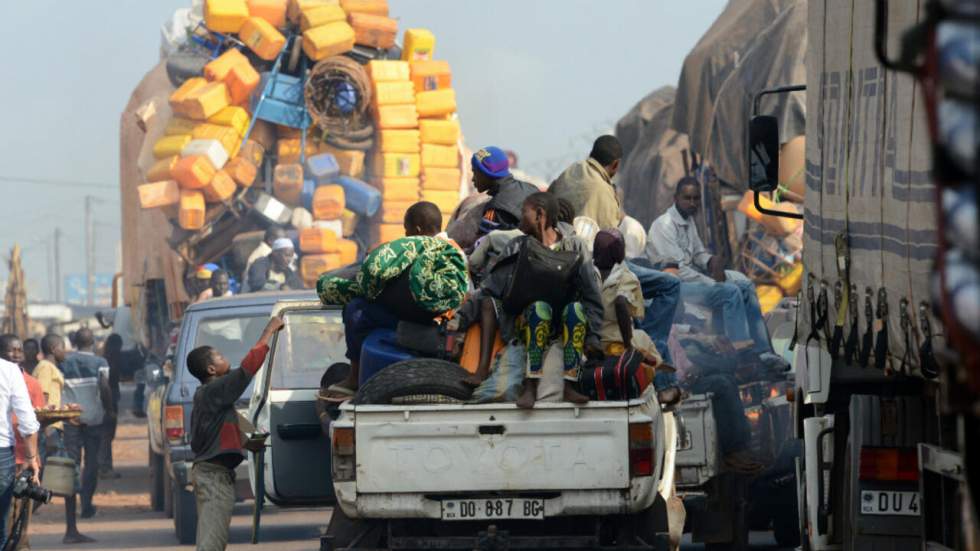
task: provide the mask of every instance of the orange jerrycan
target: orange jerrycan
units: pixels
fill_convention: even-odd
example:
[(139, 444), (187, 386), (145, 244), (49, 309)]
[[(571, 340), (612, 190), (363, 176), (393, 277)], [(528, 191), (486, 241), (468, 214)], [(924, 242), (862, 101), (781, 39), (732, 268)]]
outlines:
[(398, 28), (397, 21), (388, 17), (361, 13), (349, 13), (348, 21), (355, 33), (355, 43), (362, 45), (380, 49), (391, 49), (395, 44)]
[(440, 212), (445, 213), (452, 213), (458, 205), (459, 201), (459, 191), (439, 191), (423, 190), (421, 194), (422, 200), (434, 203), (439, 207)]
[(347, 16), (345, 11), (338, 5), (317, 5), (312, 7), (302, 10), (300, 18), (300, 28), (302, 32), (331, 23), (340, 22), (347, 22)]
[(381, 223), (376, 226), (376, 230), (371, 235), (377, 237), (372, 240), (374, 245), (389, 242), (399, 238), (405, 237), (404, 225), (401, 223)]
[(462, 174), (459, 168), (430, 168), (425, 169), (423, 173), (421, 186), (423, 190), (444, 191), (458, 191), (460, 187)]
[(404, 34), (404, 43), (402, 55), (402, 59), (406, 61), (420, 61), (431, 60), (434, 54), (435, 42), (435, 37), (432, 32), (427, 29), (416, 28), (412, 29), (407, 29)]
[(147, 173), (146, 178), (148, 182), (157, 182), (172, 179), (172, 171), (174, 167), (181, 158), (177, 155), (173, 155), (156, 161)]
[(455, 145), (439, 145), (426, 143), (422, 145), (421, 154), (421, 162), (423, 167), (427, 169), (431, 167), (438, 168), (453, 168), (459, 166), (458, 149)]
[(376, 111), (378, 127), (382, 129), (413, 129), (418, 127), (419, 121), (416, 105), (412, 104), (400, 105), (391, 105), (377, 106)]
[(249, 16), (249, 11), (245, 0), (205, 0), (204, 13), (205, 24), (210, 30), (222, 33), (237, 33), (245, 21)]
[(180, 196), (178, 219), (179, 226), (186, 230), (194, 230), (201, 229), (204, 225), (206, 214), (206, 204), (204, 196), (202, 192), (195, 190), (188, 190), (186, 189), (181, 191)]
[(373, 82), (402, 81), (411, 80), (410, 65), (404, 61), (390, 60), (371, 60), (367, 67), (369, 75)]
[(354, 31), (347, 22), (335, 22), (305, 31), (303, 35), (302, 46), (305, 53), (314, 61), (318, 61), (350, 51), (355, 43), (355, 35)]
[(436, 90), (451, 88), (452, 84), (452, 75), (450, 66), (448, 62), (443, 60), (433, 60), (429, 61), (414, 61), (410, 63), (411, 74), (411, 78), (415, 84), (416, 92)]
[(388, 17), (389, 13), (389, 9), (387, 0), (341, 0), (340, 5), (348, 14), (353, 13), (363, 13)]
[(333, 230), (321, 227), (309, 227), (300, 231), (299, 235), (300, 251), (304, 253), (323, 253), (338, 252), (338, 236)]
[(187, 108), (186, 101), (191, 94), (197, 90), (207, 85), (208, 81), (204, 78), (199, 77), (195, 77), (187, 80), (170, 95), (169, 102), (173, 112), (177, 115), (181, 115), (187, 117)]
[(216, 169), (206, 157), (195, 155), (180, 158), (172, 171), (174, 179), (178, 181), (183, 189), (203, 189), (211, 180), (214, 176)]
[(417, 201), (419, 197), (419, 178), (382, 178), (375, 181), (372, 185), (381, 191), (383, 203), (395, 201)]
[(138, 185), (138, 192), (141, 207), (145, 209), (176, 205), (180, 200), (180, 191), (179, 184), (174, 180), (167, 180)]
[(443, 145), (457, 145), (460, 134), (460, 125), (458, 120), (421, 119), (419, 122), (421, 141), (425, 143)]
[(183, 102), (182, 107), (184, 114), (190, 118), (198, 120), (205, 120), (214, 115), (231, 104), (231, 99), (228, 87), (224, 82), (212, 82), (191, 92)]
[(308, 254), (303, 256), (300, 260), (300, 270), (301, 276), (305, 284), (311, 287), (315, 286), (317, 280), (321, 274), (342, 267), (341, 257), (339, 253), (323, 253), (319, 254)]
[(286, 24), (287, 0), (247, 0), (247, 4), (250, 16), (262, 18), (276, 28), (285, 28)]
[(236, 183), (244, 187), (250, 187), (254, 182), (257, 176), (257, 167), (248, 159), (241, 156), (237, 156), (226, 164), (223, 170), (227, 172)]
[(332, 184), (321, 186), (316, 188), (313, 195), (312, 205), (313, 215), (316, 220), (334, 220), (340, 218), (345, 208), (345, 199), (344, 188), (339, 185)]
[(303, 186), (303, 168), (301, 164), (292, 163), (290, 164), (281, 164), (277, 165), (274, 171), (273, 190), (276, 198), (290, 206), (295, 206), (300, 205)]
[(438, 117), (448, 115), (453, 113), (457, 110), (455, 91), (451, 88), (444, 89), (421, 91), (416, 94), (416, 105), (419, 117)]
[(271, 23), (260, 17), (251, 17), (243, 24), (239, 34), (240, 39), (260, 58), (269, 61), (275, 60), (278, 55), (285, 45), (286, 40), (284, 35), (277, 30)]
[(207, 202), (221, 202), (230, 199), (234, 194), (237, 189), (237, 185), (231, 176), (224, 170), (218, 170), (209, 183), (201, 190), (203, 193)]
[(348, 265), (356, 261), (358, 249), (357, 242), (347, 239), (341, 238), (337, 240), (337, 249), (340, 255), (340, 261), (342, 266)]
[(374, 83), (374, 90), (373, 101), (375, 105), (415, 104), (416, 100), (413, 82), (406, 80), (402, 81), (380, 81)]
[(418, 177), (420, 173), (420, 155), (416, 153), (383, 153), (374, 155), (372, 172), (375, 177)]
[(385, 153), (418, 153), (421, 147), (418, 130), (410, 129), (385, 129), (379, 131), (380, 152)]

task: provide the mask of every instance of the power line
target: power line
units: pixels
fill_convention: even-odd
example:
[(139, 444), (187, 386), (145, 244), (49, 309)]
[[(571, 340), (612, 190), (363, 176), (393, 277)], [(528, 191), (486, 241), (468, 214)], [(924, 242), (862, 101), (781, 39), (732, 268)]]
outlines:
[(41, 185), (45, 185), (67, 187), (83, 187), (105, 189), (118, 189), (114, 185), (91, 182), (51, 179), (28, 178), (5, 176), (0, 176), (0, 182), (7, 183), (27, 183)]

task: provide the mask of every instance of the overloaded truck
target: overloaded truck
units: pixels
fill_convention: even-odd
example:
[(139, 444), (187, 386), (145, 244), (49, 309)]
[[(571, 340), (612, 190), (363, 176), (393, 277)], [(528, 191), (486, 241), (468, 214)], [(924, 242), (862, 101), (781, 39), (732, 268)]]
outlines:
[[(969, 549), (977, 546), (976, 473), (978, 363), (977, 188), (977, 129), (980, 35), (975, 1), (830, 0), (808, 3), (805, 236), (804, 259), (806, 276), (796, 331), (795, 431), (804, 441), (804, 456), (797, 466), (803, 549)], [(765, 109), (768, 99), (759, 97), (760, 112), (748, 125), (751, 188), (758, 194), (775, 190), (779, 140), (776, 121)], [(786, 90), (759, 91), (771, 97)]]

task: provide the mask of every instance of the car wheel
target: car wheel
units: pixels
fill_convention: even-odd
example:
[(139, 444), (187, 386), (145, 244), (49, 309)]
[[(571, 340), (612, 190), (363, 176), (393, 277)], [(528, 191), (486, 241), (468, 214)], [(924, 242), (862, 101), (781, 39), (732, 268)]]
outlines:
[(324, 534), (332, 539), (332, 545), (334, 549), (344, 549), (357, 542), (358, 547), (373, 548), (382, 546), (385, 542), (386, 530), (383, 522), (375, 522), (351, 519), (344, 513), (340, 507), (334, 507), (331, 514), (330, 521)]
[(462, 382), (470, 374), (456, 364), (441, 360), (426, 358), (418, 358), (395, 363), (378, 372), (362, 386), (353, 399), (354, 404), (428, 403), (436, 403), (442, 401), (460, 402), (469, 398), (473, 389)]
[(179, 543), (183, 545), (194, 544), (196, 537), (197, 514), (196, 507), (196, 503), (194, 494), (180, 487), (179, 488), (175, 481), (172, 485), (173, 505), (173, 513), (175, 532)]
[(148, 446), (149, 467), (150, 475), (150, 502), (152, 511), (160, 511), (164, 510), (165, 504), (165, 492), (164, 488), (165, 482), (165, 474), (163, 457), (153, 452), (152, 447)]
[(174, 484), (170, 478), (165, 466), (164, 467), (162, 476), (163, 480), (162, 484), (163, 486), (163, 500), (164, 504), (163, 511), (167, 518), (173, 518), (174, 514), (174, 501), (173, 499), (174, 495), (173, 490)]

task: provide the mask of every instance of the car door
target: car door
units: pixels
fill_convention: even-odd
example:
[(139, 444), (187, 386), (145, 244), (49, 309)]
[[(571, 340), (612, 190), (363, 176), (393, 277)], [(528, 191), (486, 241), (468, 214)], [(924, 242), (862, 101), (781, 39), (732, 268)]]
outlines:
[[(315, 409), (315, 403), (321, 380), (328, 371), (336, 376), (347, 364), (343, 324), (339, 307), (323, 307), (318, 301), (278, 303), (272, 312), (283, 316), (286, 325), (274, 338), (268, 360), (257, 377), (257, 386), (250, 403), (249, 418), (259, 432), (270, 433), (265, 454), (263, 473), (265, 493), (276, 504), (332, 504), (334, 500), (331, 472), (329, 441), (323, 434)], [(250, 469), (250, 478), (254, 490), (258, 474), (255, 469)]]

